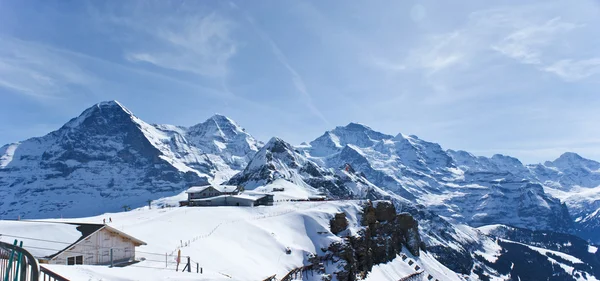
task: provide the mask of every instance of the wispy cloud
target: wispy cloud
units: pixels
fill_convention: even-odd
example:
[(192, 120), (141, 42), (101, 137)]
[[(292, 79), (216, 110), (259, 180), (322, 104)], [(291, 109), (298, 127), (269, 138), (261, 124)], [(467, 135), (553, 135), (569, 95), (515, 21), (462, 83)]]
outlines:
[(543, 70), (557, 75), (567, 81), (574, 81), (583, 79), (599, 73), (600, 73), (600, 56), (595, 58), (580, 60), (574, 60), (570, 59), (560, 60), (542, 68)]
[(228, 75), (228, 61), (237, 53), (237, 43), (234, 39), (232, 33), (236, 26), (235, 21), (213, 9), (211, 13), (199, 2), (185, 3), (162, 1), (140, 4), (128, 3), (109, 8), (92, 6), (88, 8), (101, 29), (105, 25), (117, 27), (118, 32), (112, 32), (111, 28), (105, 27), (116, 40), (126, 42), (124, 57), (128, 61), (136, 63), (147, 63), (161, 68), (191, 73), (209, 78), (219, 78)]
[[(246, 12), (241, 10), (247, 21), (247, 22), (251, 24), (254, 30), (264, 42), (268, 44), (277, 60), (289, 73), (295, 88), (300, 95), (301, 99), (310, 111), (313, 114), (320, 119), (329, 126), (330, 122), (325, 117), (323, 113), (318, 109), (313, 100), (312, 97), (307, 88), (303, 78), (289, 62), (289, 60), (279, 47), (269, 35), (257, 25), (252, 17)], [(230, 1), (230, 5), (236, 9), (240, 8)]]
[(433, 35), (426, 39), (426, 43), (423, 45), (413, 50), (408, 58), (409, 64), (415, 67), (424, 69), (430, 74), (446, 69), (459, 63), (465, 58), (466, 47), (470, 38), (464, 34), (464, 31), (457, 30), (446, 34)]
[(300, 94), (302, 99), (310, 111), (326, 123), (330, 124), (320, 110), (316, 107), (308, 90), (301, 75), (292, 67), (288, 61), (288, 59), (274, 41), (273, 41), (268, 37), (263, 38), (269, 43), (274, 54), (279, 62), (287, 69), (291, 76), (294, 85), (296, 89)]
[(87, 87), (97, 83), (96, 79), (76, 63), (69, 59), (64, 57), (59, 50), (43, 45), (4, 36), (0, 38), (3, 43), (0, 46), (0, 87), (7, 89), (14, 93), (28, 96), (40, 99), (55, 98), (62, 98), (68, 87), (77, 86), (83, 86)]
[(576, 28), (582, 26), (574, 23), (564, 21), (557, 17), (542, 23), (528, 23), (514, 31), (506, 36), (499, 42), (492, 45), (492, 49), (497, 51), (506, 56), (525, 64), (530, 64), (539, 65), (544, 63), (544, 50), (549, 46), (556, 41), (557, 37), (562, 33), (568, 32)]
[(413, 49), (407, 59), (407, 65), (413, 68), (426, 70), (426, 74), (432, 74), (458, 66), (471, 66), (470, 70), (485, 66), (489, 68), (492, 54), (496, 53), (521, 64), (529, 65), (537, 70), (554, 74), (568, 82), (584, 79), (598, 73), (598, 56), (592, 56), (585, 59), (585, 54), (578, 54), (568, 53), (563, 50), (573, 47), (574, 42), (572, 33), (587, 26), (583, 24), (567, 20), (560, 17), (544, 17), (545, 13), (537, 13), (541, 9), (547, 9), (546, 4), (540, 5), (519, 6), (482, 10), (471, 13), (465, 25), (450, 32), (438, 34), (429, 34), (427, 40)]
[(130, 52), (125, 55), (128, 60), (135, 62), (146, 62), (164, 68), (194, 73), (199, 75), (211, 77), (221, 77), (227, 75), (227, 62), (236, 52), (236, 44), (230, 35), (233, 23), (225, 18), (215, 13), (204, 16), (192, 16), (177, 20), (169, 19), (170, 25), (158, 24), (154, 39), (159, 43), (151, 48), (141, 48)]

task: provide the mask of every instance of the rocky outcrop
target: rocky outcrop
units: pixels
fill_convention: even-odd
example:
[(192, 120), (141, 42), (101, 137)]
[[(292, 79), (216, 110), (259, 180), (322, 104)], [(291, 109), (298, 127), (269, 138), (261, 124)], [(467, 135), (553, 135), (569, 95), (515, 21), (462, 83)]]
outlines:
[[(355, 280), (356, 276), (366, 276), (371, 270), (374, 265), (391, 261), (399, 254), (404, 246), (414, 255), (419, 256), (422, 245), (418, 230), (418, 223), (410, 214), (404, 213), (398, 214), (393, 204), (388, 201), (369, 202), (364, 206), (361, 223), (363, 227), (357, 235), (345, 237), (344, 242), (333, 243), (327, 250), (327, 255), (332, 256), (334, 260), (339, 259), (335, 273), (337, 280), (344, 281)], [(332, 221), (332, 233), (339, 233), (339, 224), (343, 217), (338, 214)]]
[(337, 235), (339, 233), (344, 230), (348, 227), (348, 221), (346, 217), (345, 213), (337, 213), (331, 221), (330, 219), (330, 226), (331, 232)]

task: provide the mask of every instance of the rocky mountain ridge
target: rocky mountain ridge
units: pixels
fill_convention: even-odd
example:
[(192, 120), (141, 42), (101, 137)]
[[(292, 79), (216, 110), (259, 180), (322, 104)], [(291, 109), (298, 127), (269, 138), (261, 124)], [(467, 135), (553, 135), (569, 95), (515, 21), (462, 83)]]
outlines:
[[(47, 135), (0, 147), (0, 217), (12, 219), (16, 218), (69, 217), (91, 215), (146, 205), (148, 201), (176, 194), (190, 186), (212, 182), (227, 182), (252, 189), (282, 181), (300, 187), (312, 195), (326, 195), (332, 198), (386, 199), (392, 201), (398, 212), (407, 212), (419, 222), (419, 236), (428, 251), (450, 269), (465, 275), (500, 276), (508, 272), (504, 265), (497, 265), (477, 257), (477, 253), (501, 257), (503, 252), (523, 248), (507, 242), (501, 245), (472, 227), (501, 224), (541, 231), (577, 234), (586, 239), (598, 242), (600, 226), (600, 163), (567, 152), (556, 160), (534, 165), (523, 165), (518, 159), (507, 156), (478, 157), (464, 151), (445, 150), (438, 144), (403, 134), (391, 135), (377, 132), (365, 125), (354, 123), (334, 128), (308, 144), (293, 146), (279, 138), (273, 138), (265, 144), (255, 139), (231, 119), (221, 115), (216, 115), (193, 127), (147, 124), (115, 100), (94, 105), (59, 129)], [(563, 272), (555, 267), (544, 273)], [(510, 254), (502, 258), (511, 260)]]
[[(144, 205), (145, 201), (173, 195), (192, 185), (204, 184), (219, 178), (227, 179), (239, 171), (235, 169), (246, 164), (249, 156), (254, 154), (260, 144), (236, 124), (228, 119), (214, 117), (190, 129), (168, 125), (151, 125), (136, 117), (133, 113), (116, 101), (98, 103), (87, 109), (79, 116), (69, 121), (61, 128), (42, 137), (32, 138), (19, 143), (6, 145), (1, 148), (0, 177), (0, 217), (15, 219), (19, 217), (31, 218), (90, 215)], [(213, 126), (216, 120), (221, 121), (218, 127)]]

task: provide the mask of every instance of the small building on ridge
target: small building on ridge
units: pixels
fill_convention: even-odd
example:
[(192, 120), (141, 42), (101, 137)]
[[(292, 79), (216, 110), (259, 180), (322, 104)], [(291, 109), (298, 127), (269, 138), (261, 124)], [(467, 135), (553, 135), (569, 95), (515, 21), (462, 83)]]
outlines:
[(187, 201), (180, 201), (180, 206), (248, 206), (250, 207), (263, 205), (264, 206), (272, 206), (274, 202), (273, 195), (269, 194), (249, 193), (242, 193), (243, 188), (238, 186), (224, 185), (207, 185), (205, 186), (198, 186), (189, 188), (186, 192), (188, 196)]

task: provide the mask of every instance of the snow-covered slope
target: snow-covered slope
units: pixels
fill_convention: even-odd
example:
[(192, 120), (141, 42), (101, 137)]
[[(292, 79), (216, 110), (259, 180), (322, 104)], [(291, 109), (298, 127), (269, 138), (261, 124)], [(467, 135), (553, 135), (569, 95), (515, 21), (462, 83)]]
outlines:
[(216, 114), (204, 122), (191, 127), (186, 132), (186, 138), (195, 146), (207, 154), (212, 154), (217, 155), (223, 159), (226, 164), (235, 170), (241, 170), (245, 168), (251, 158), (258, 150), (263, 145), (232, 120), (222, 115)]
[(584, 158), (575, 153), (567, 152), (562, 155), (554, 161), (547, 161), (543, 164), (528, 165), (529, 170), (531, 171), (532, 177), (544, 184), (546, 192), (566, 203), (575, 221), (579, 234), (600, 244), (600, 216), (597, 215), (597, 210), (600, 209), (600, 163), (595, 161)]
[(277, 180), (284, 180), (304, 188), (306, 193), (312, 196), (320, 194), (335, 197), (367, 197), (369, 193), (377, 192), (381, 194), (385, 193), (358, 174), (349, 166), (342, 165), (331, 169), (324, 169), (314, 162), (308, 159), (292, 146), (281, 139), (274, 137), (257, 152), (244, 170), (230, 180), (228, 184), (241, 185), (248, 189), (254, 189), (261, 186), (269, 185)]
[(522, 280), (526, 279), (545, 280), (550, 277), (554, 280), (600, 280), (600, 254), (596, 248), (583, 239), (572, 235), (522, 229), (501, 225), (490, 225), (478, 228), (481, 232), (495, 239), (496, 243), (503, 249), (495, 254), (495, 258), (487, 263), (488, 266), (514, 279), (518, 276)]
[[(148, 243), (136, 249), (136, 258), (145, 260), (137, 264), (124, 268), (110, 268), (99, 266), (81, 266), (73, 267), (54, 265), (49, 268), (72, 280), (136, 280), (262, 280), (274, 274), (279, 279), (293, 269), (308, 264), (310, 256), (323, 254), (323, 250), (335, 242), (343, 242), (343, 238), (335, 235), (330, 230), (330, 221), (336, 213), (345, 213), (348, 220), (348, 234), (355, 234), (360, 227), (362, 206), (357, 201), (344, 202), (317, 202), (285, 203), (270, 207), (241, 208), (237, 207), (173, 208), (142, 208), (127, 212), (109, 213), (94, 217), (71, 219), (66, 221), (97, 223), (110, 216), (113, 221), (110, 225)], [(443, 277), (440, 272), (450, 274), (446, 280), (460, 280), (457, 275), (426, 254), (419, 257), (410, 257)], [(174, 256), (180, 248), (184, 263), (189, 255), (194, 265), (192, 273), (175, 272)], [(313, 281), (322, 280), (320, 273), (305, 274), (305, 280)], [(195, 273), (195, 263), (202, 267), (203, 274)], [(165, 254), (167, 255), (168, 265), (165, 267)], [(292, 251), (286, 255), (287, 247)], [(395, 279), (377, 279), (382, 281)], [(27, 232), (20, 235), (27, 237)]]
[(515, 158), (499, 155), (490, 158), (476, 157), (466, 152), (444, 151), (438, 144), (422, 140), (417, 137), (400, 134), (393, 136), (380, 133), (360, 124), (351, 123), (344, 127), (337, 127), (311, 142), (309, 146), (300, 147), (310, 159), (327, 167), (338, 167), (348, 162), (358, 173), (364, 173), (365, 177), (375, 185), (415, 202), (422, 204), (442, 215), (456, 221), (476, 226), (494, 223), (500, 223), (540, 229), (550, 229), (558, 231), (569, 231), (572, 224), (567, 209), (560, 201), (545, 193), (542, 186), (536, 182), (523, 177), (522, 173), (527, 173), (528, 169)]
[(145, 205), (147, 200), (173, 195), (190, 186), (202, 184), (212, 181), (225, 181), (235, 174), (245, 162), (257, 149), (258, 143), (231, 120), (224, 118), (216, 130), (207, 129), (201, 132), (200, 128), (213, 128), (209, 125), (223, 118), (216, 116), (190, 129), (168, 125), (150, 125), (137, 117), (115, 100), (94, 105), (59, 129), (45, 136), (32, 138), (22, 142), (3, 146), (0, 151), (0, 216), (4, 218), (61, 216), (67, 217), (97, 214), (105, 211), (122, 209), (126, 205), (130, 207)]

